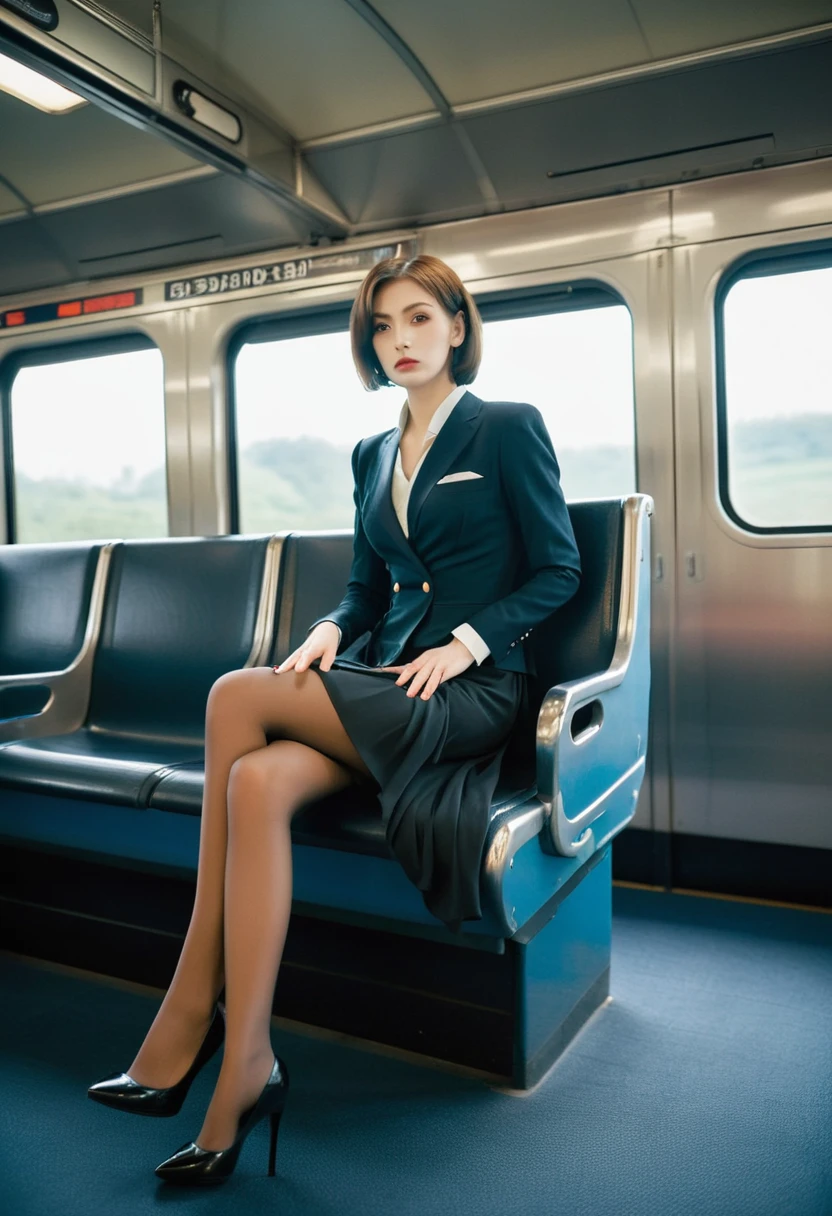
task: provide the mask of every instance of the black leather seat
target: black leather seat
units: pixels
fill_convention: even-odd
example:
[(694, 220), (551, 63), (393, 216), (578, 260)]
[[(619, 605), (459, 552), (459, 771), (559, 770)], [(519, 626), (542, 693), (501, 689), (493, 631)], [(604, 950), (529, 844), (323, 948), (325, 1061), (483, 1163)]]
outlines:
[(17, 741), (0, 747), (0, 784), (13, 788), (143, 807), (156, 778), (168, 765), (202, 760), (205, 705), (210, 686), (224, 672), (244, 666), (251, 652), (269, 537), (226, 537), (126, 542), (114, 549), (101, 632), (96, 652), (89, 709), (84, 727), (70, 734)]
[[(0, 747), (0, 784), (14, 788), (196, 815), (201, 811), (204, 765), (203, 737), (205, 704), (212, 682), (224, 672), (244, 666), (251, 649), (268, 537), (226, 537), (123, 543), (114, 551), (101, 635), (96, 653), (89, 713), (83, 728), (69, 734), (14, 742)], [(495, 816), (520, 793), (535, 789), (535, 724), (542, 696), (557, 683), (605, 670), (610, 664), (616, 641), (623, 529), (620, 499), (573, 503), (569, 509), (582, 561), (582, 581), (575, 597), (533, 631), (530, 641), (539, 675), (532, 682), (529, 718), (514, 731), (492, 809)], [(281, 662), (305, 637), (309, 624), (339, 602), (348, 578), (352, 551), (351, 532), (294, 534), (284, 541), (271, 662)], [(313, 803), (294, 818), (294, 839), (352, 851), (387, 854), (375, 795), (357, 788)], [(48, 655), (57, 664), (80, 645), (78, 620), (71, 626), (60, 614), (54, 588), (68, 586), (79, 603), (88, 592), (95, 556), (89, 547), (42, 546), (32, 565), (43, 591), (45, 634), (55, 637)], [(14, 659), (19, 669), (34, 663), (34, 628), (10, 615), (24, 641)], [(26, 578), (25, 551), (11, 555), (10, 568)]]
[(539, 701), (554, 685), (606, 670), (611, 663), (617, 639), (624, 525), (620, 498), (576, 502), (569, 505), (569, 512), (581, 560), (581, 581), (577, 592), (566, 604), (534, 630), (531, 642), (537, 668), (536, 690)]
[(0, 547), (0, 719), (13, 717), (38, 710), (43, 702), (41, 691), (16, 688), (2, 689), (2, 677), (65, 670), (81, 650), (86, 627), (93, 583), (101, 545), (94, 542), (71, 542), (58, 544), (9, 545)]

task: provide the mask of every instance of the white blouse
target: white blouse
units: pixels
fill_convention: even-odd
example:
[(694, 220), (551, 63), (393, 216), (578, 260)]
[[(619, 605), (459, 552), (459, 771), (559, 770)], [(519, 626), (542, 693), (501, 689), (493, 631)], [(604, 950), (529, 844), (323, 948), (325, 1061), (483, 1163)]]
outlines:
[[(403, 471), (399, 446), (391, 484), (392, 503), (404, 535), (408, 538), (407, 510), (412, 487), (431, 445), (457, 403), (468, 390), (466, 386), (457, 386), (439, 405), (432, 416), (426, 432), (422, 454), (408, 481)], [(491, 652), (487, 644), (471, 625), (464, 623), (452, 630), (452, 635), (460, 640), (470, 652), (479, 666)], [(402, 435), (408, 422), (409, 405), (406, 399), (399, 415), (398, 428)], [(339, 646), (342, 635), (339, 627)]]

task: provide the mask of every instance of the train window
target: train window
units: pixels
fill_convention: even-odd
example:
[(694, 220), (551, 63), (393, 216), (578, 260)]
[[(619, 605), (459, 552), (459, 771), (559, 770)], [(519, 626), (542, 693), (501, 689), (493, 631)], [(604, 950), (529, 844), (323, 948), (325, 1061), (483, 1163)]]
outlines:
[(234, 410), (236, 426), (238, 518), (236, 524), (240, 532), (303, 529), (353, 528), (354, 518), (351, 450), (361, 437), (384, 430), (396, 423), (402, 395), (401, 389), (384, 389), (367, 394), (357, 377), (351, 357), (346, 314), (332, 319), (330, 332), (299, 333), (289, 327), (280, 339), (244, 342), (234, 362)]
[[(394, 427), (405, 393), (398, 387), (367, 394), (356, 377), (347, 332), (348, 312), (327, 318), (326, 332), (298, 331), (299, 318), (286, 323), (268, 322), (241, 335), (234, 360), (233, 388), (238, 516), (235, 524), (243, 531), (353, 527), (352, 478), (349, 455), (358, 438)], [(473, 390), (485, 399), (529, 401), (542, 410), (561, 465), (563, 489), (568, 499), (625, 494), (636, 489), (631, 317), (625, 305), (605, 305), (518, 313), (496, 302), (483, 306), (485, 356)]]
[[(483, 305), (484, 355), (476, 385), (477, 394), (489, 400), (515, 400), (534, 403), (544, 416), (558, 458), (564, 495), (570, 500), (630, 494), (636, 490), (635, 421), (631, 316), (626, 306), (618, 303), (571, 307), (565, 302), (555, 310), (502, 318)], [(597, 302), (599, 293), (589, 293)]]
[(6, 434), (11, 455), (8, 499), (11, 538), (20, 543), (106, 537), (150, 537), (168, 534), (166, 476), (163, 366), (161, 352), (144, 338), (133, 338), (38, 351), (18, 357), (6, 381)]
[(832, 381), (832, 266), (817, 265), (817, 255), (802, 267), (794, 259), (751, 263), (724, 283), (718, 307), (720, 346), (720, 486), (723, 505), (735, 521), (754, 532), (825, 531), (832, 527), (832, 398), (828, 387)]

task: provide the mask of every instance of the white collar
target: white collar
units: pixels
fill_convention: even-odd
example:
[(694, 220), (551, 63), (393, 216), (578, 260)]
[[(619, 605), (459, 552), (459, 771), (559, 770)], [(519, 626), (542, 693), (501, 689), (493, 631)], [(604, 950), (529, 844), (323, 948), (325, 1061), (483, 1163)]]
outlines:
[[(426, 437), (437, 435), (441, 428), (447, 420), (456, 404), (468, 390), (467, 386), (463, 385), (454, 388), (451, 392), (440, 404), (435, 411), (427, 428)], [(398, 429), (403, 433), (407, 423), (409, 411), (408, 401), (406, 399), (399, 414)]]

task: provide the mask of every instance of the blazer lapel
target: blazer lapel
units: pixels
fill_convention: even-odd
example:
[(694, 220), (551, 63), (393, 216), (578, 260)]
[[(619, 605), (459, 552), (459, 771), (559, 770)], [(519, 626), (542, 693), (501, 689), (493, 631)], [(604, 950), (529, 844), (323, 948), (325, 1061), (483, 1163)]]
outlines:
[[(407, 516), (409, 536), (413, 539), (421, 509), (429, 493), (473, 436), (481, 420), (483, 401), (468, 391), (456, 404), (432, 444), (417, 475), (409, 498)], [(393, 443), (393, 462), (395, 461), (397, 443)], [(390, 477), (394, 463), (390, 463)]]
[(377, 459), (375, 472), (368, 502), (368, 512), (382, 523), (393, 539), (406, 545), (407, 541), (400, 526), (393, 507), (391, 492), (392, 478), (396, 457), (400, 432), (397, 427), (382, 441)]
[(392, 477), (399, 445), (400, 433), (397, 427), (381, 444), (376, 464), (374, 481), (368, 502), (368, 513), (384, 531), (392, 545), (401, 553), (406, 555), (409, 563), (414, 566), (419, 578), (423, 580), (426, 576), (425, 568), (403, 531), (393, 506), (392, 497)]

